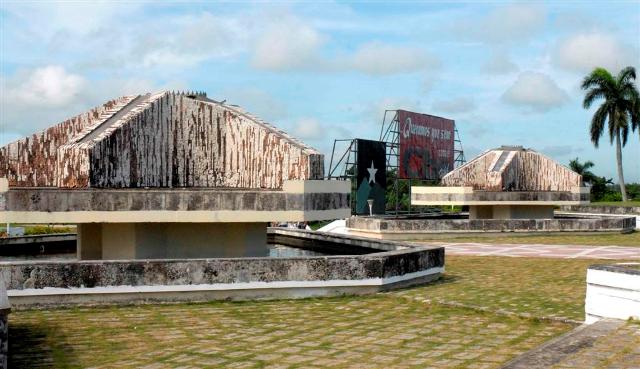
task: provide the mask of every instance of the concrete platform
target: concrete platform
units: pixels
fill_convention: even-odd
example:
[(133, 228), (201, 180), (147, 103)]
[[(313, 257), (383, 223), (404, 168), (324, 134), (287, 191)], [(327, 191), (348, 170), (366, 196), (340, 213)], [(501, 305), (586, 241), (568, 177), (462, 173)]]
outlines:
[(7, 282), (9, 299), (15, 308), (83, 304), (100, 304), (146, 302), (203, 301), (213, 299), (286, 298), (369, 293), (421, 283), (436, 279), (444, 272), (444, 247), (426, 247), (397, 242), (380, 241), (350, 236), (339, 236), (307, 231), (270, 229), (269, 235), (281, 238), (278, 242), (303, 240), (312, 243), (330, 243), (337, 247), (363, 247), (380, 251), (361, 255), (321, 256), (280, 258), (229, 258), (207, 259), (65, 261), (44, 261), (0, 262), (0, 278)]
[(633, 216), (629, 217), (609, 216), (558, 217), (551, 219), (466, 219), (461, 217), (439, 218), (397, 218), (353, 216), (347, 219), (347, 225), (350, 234), (381, 239), (408, 239), (427, 234), (443, 234), (502, 233), (506, 232), (533, 233), (566, 232), (618, 232), (635, 230), (637, 219)]

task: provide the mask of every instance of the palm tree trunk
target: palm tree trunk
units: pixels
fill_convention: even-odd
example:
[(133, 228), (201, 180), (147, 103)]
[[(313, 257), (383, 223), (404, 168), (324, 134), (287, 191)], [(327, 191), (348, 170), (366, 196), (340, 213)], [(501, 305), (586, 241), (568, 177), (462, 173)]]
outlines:
[(627, 201), (627, 197), (626, 190), (623, 173), (622, 160), (621, 140), (620, 136), (621, 132), (617, 129), (616, 136), (616, 153), (617, 167), (619, 179), (619, 183), (622, 196), (622, 201)]

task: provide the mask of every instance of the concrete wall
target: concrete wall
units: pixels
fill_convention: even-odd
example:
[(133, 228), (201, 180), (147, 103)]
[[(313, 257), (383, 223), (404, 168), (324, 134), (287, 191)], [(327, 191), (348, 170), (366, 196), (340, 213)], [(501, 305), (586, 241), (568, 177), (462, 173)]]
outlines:
[(74, 188), (188, 187), (281, 188), (285, 180), (321, 179), (324, 175), (324, 156), (316, 150), (235, 106), (215, 102), (199, 94), (161, 92), (120, 98), (37, 134), (0, 148), (0, 177), (8, 177), (12, 186), (48, 186)]
[(469, 219), (500, 219), (504, 220), (509, 219), (554, 219), (554, 206), (534, 206), (512, 205), (502, 206), (496, 205), (494, 206), (470, 206), (469, 211)]
[(66, 144), (83, 131), (99, 125), (110, 117), (132, 100), (135, 96), (126, 96), (109, 101), (104, 104), (49, 128), (13, 142), (0, 148), (0, 177), (8, 178), (11, 186), (57, 186), (61, 175), (57, 162), (58, 158), (57, 151), (59, 147)]
[(640, 263), (629, 263), (635, 264), (635, 268), (628, 265), (619, 264), (611, 265), (598, 265), (589, 267), (587, 274), (587, 286), (585, 306), (585, 323), (590, 324), (595, 322), (603, 318), (612, 318), (626, 320), (631, 319), (640, 319)]
[(604, 216), (600, 217), (539, 219), (514, 219), (508, 220), (492, 219), (394, 219), (359, 217), (348, 218), (347, 223), (350, 233), (380, 238), (407, 239), (421, 234), (438, 233), (502, 232), (570, 232), (593, 231), (614, 231), (631, 230), (635, 228), (635, 217), (609, 217)]
[(98, 223), (87, 223), (78, 225), (78, 259), (87, 260), (167, 259), (194, 258), (245, 257), (253, 257), (268, 256), (268, 251), (266, 245), (266, 223)]
[(12, 188), (5, 192), (0, 191), (0, 222), (61, 223), (96, 223), (109, 222), (122, 223), (145, 222), (249, 222), (298, 221), (345, 218), (350, 215), (350, 181), (321, 181), (289, 181), (285, 183), (286, 189), (281, 191), (265, 190), (195, 189), (83, 189), (71, 190), (36, 188)]
[(591, 205), (587, 206), (572, 205), (568, 206), (562, 206), (560, 207), (562, 211), (575, 212), (587, 213), (596, 214), (610, 214), (629, 215), (631, 214), (640, 215), (640, 206), (598, 206), (597, 203), (592, 203)]
[(532, 150), (516, 149), (498, 149), (487, 151), (469, 162), (445, 175), (440, 182), (445, 186), (470, 186), (476, 189), (492, 191), (502, 191), (506, 190), (519, 191), (569, 191), (574, 187), (581, 186), (582, 176), (538, 152)]
[(8, 316), (11, 310), (4, 283), (0, 279), (0, 369), (7, 369), (8, 353)]
[(489, 191), (475, 190), (471, 187), (446, 187), (412, 186), (411, 191), (411, 201), (412, 205), (482, 205), (486, 206), (499, 205), (563, 205), (588, 204), (589, 198), (589, 193), (587, 188), (583, 187), (576, 187), (569, 191)]
[(28, 307), (47, 305), (66, 305), (80, 303), (119, 303), (149, 301), (203, 301), (220, 298), (224, 299), (302, 297), (336, 295), (347, 293), (368, 293), (420, 283), (436, 279), (444, 270), (445, 256), (443, 247), (424, 247), (401, 243), (293, 230), (274, 230), (277, 236), (312, 242), (333, 243), (337, 248), (341, 245), (369, 247), (380, 252), (360, 255), (325, 256), (282, 258), (227, 258), (203, 259), (91, 261), (0, 262), (0, 280), (6, 281), (9, 289), (8, 293), (13, 306)]

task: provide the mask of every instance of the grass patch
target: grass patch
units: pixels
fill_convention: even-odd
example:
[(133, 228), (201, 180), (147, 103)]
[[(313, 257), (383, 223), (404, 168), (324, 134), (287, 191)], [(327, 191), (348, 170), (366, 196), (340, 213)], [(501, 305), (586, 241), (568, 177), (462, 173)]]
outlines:
[(591, 201), (590, 206), (630, 206), (639, 207), (640, 205), (640, 200), (632, 200), (624, 202), (620, 201), (610, 201), (596, 202), (592, 202)]
[(70, 233), (76, 233), (76, 227), (72, 227), (58, 226), (54, 227), (50, 226), (25, 226), (25, 235), (38, 235), (47, 234)]
[(584, 317), (584, 305), (586, 286), (586, 271), (589, 265), (601, 263), (616, 263), (612, 260), (557, 259), (545, 258), (476, 257), (461, 256), (446, 256), (446, 275), (436, 284), (389, 293), (412, 298), (445, 303), (454, 303), (485, 308), (494, 311), (501, 310), (517, 314), (575, 320), (581, 321)]
[(550, 234), (546, 235), (534, 234), (481, 234), (472, 236), (464, 235), (451, 235), (446, 237), (431, 237), (428, 235), (412, 240), (418, 242), (438, 241), (467, 243), (471, 242), (495, 244), (546, 244), (569, 245), (604, 246), (640, 246), (640, 232), (633, 232), (628, 234), (614, 233), (572, 234)]

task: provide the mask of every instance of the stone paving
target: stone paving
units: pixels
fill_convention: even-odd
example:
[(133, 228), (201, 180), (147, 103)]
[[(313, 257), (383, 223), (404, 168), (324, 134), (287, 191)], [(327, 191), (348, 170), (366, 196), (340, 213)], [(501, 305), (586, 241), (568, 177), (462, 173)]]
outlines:
[[(447, 270), (444, 278), (437, 283), (370, 296), (261, 302), (131, 306), (127, 307), (16, 311), (10, 315), (10, 367), (52, 367), (147, 368), (250, 367), (291, 368), (299, 367), (376, 368), (498, 368), (513, 358), (576, 327), (563, 321), (580, 322), (584, 316), (585, 275), (588, 265), (602, 261), (586, 259), (520, 258), (486, 256), (447, 256)], [(611, 363), (628, 354), (627, 349), (601, 347), (602, 353), (614, 353)], [(590, 355), (600, 357), (597, 350)]]
[(445, 247), (447, 255), (501, 256), (520, 257), (540, 257), (574, 259), (576, 258), (593, 259), (640, 259), (640, 247), (604, 246), (553, 245), (541, 244), (494, 244), (472, 243), (449, 243), (427, 242), (418, 242), (421, 244), (425, 244)]
[(197, 368), (214, 367), (237, 368), (452, 368), (496, 368), (516, 356), (570, 329), (570, 325), (557, 322), (543, 323), (534, 320), (481, 313), (466, 309), (427, 304), (391, 295), (380, 294), (372, 297), (353, 297), (263, 302), (160, 305), (39, 311), (35, 310), (14, 312), (11, 317), (9, 368), (25, 367), (166, 368)]

